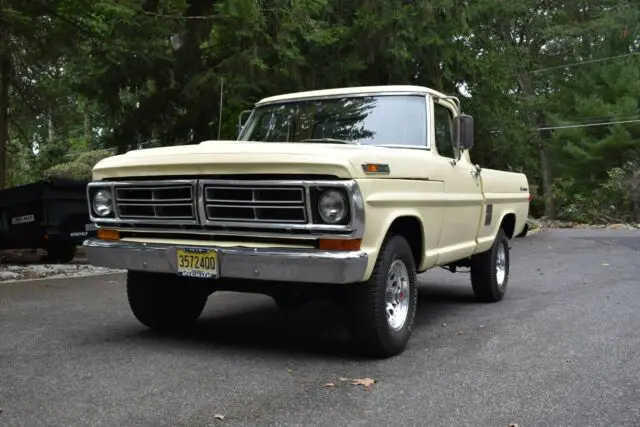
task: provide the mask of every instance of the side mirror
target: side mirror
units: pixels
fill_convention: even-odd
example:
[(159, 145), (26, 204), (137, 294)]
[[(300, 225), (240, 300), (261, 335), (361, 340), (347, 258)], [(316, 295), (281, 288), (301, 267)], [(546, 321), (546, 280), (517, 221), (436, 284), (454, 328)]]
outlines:
[[(249, 114), (251, 114), (252, 110), (245, 110), (240, 113), (238, 117), (237, 132), (237, 138), (239, 138), (247, 119)], [(245, 115), (247, 116), (245, 119)]]
[(457, 116), (455, 121), (460, 150), (467, 150), (471, 149), (474, 145), (474, 124), (473, 117), (468, 115), (461, 114)]

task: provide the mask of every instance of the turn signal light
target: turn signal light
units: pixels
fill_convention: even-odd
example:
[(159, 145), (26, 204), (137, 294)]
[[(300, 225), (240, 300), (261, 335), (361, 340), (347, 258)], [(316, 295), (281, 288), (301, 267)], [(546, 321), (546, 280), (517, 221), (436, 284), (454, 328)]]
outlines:
[(99, 239), (108, 240), (119, 240), (120, 236), (119, 231), (115, 230), (105, 229), (98, 229), (97, 232), (97, 236)]
[(360, 250), (361, 246), (361, 239), (350, 240), (338, 239), (319, 239), (319, 249), (324, 250), (349, 251), (355, 251)]

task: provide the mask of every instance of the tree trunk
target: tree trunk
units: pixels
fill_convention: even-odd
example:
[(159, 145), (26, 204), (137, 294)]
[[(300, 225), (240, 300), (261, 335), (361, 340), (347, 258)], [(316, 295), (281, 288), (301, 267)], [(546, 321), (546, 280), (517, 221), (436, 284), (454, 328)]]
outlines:
[(556, 211), (555, 200), (553, 194), (553, 173), (549, 154), (547, 144), (544, 140), (540, 139), (540, 147), (539, 151), (542, 180), (545, 205), (545, 216), (549, 219), (555, 219), (556, 215)]
[(48, 130), (48, 134), (47, 143), (50, 147), (53, 146), (54, 137), (55, 135), (54, 130), (52, 113), (50, 112), (49, 111), (48, 118), (47, 126)]
[[(542, 178), (542, 182), (545, 205), (545, 216), (549, 219), (555, 219), (556, 212), (555, 205), (555, 200), (553, 194), (553, 170), (549, 151), (546, 142), (537, 129), (543, 126), (543, 122), (541, 116), (538, 111), (530, 111), (528, 115), (530, 125), (535, 129), (535, 144), (538, 148), (540, 161), (540, 167)], [(533, 99), (535, 95), (533, 82), (530, 75), (526, 74), (519, 76), (518, 81), (525, 97), (529, 100)]]
[(90, 109), (89, 104), (86, 100), (83, 105), (84, 133), (84, 137), (87, 144), (91, 146), (93, 134), (90, 113)]
[[(12, 67), (11, 64), (10, 59), (5, 57), (6, 58), (0, 58), (0, 190), (5, 188), (6, 184), (7, 170), (6, 168), (7, 164), (7, 147), (9, 136), (9, 87)], [(4, 40), (4, 34), (1, 34), (0, 40)]]

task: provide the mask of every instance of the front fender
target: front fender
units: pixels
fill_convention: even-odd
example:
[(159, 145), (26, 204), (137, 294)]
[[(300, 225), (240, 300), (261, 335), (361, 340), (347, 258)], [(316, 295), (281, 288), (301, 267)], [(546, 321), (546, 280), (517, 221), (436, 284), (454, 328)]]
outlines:
[(362, 250), (368, 254), (369, 260), (365, 281), (369, 277), (374, 268), (377, 257), (389, 229), (395, 220), (401, 217), (416, 217), (421, 225), (423, 240), (423, 250), (421, 256), (421, 261), (417, 267), (420, 272), (433, 265), (437, 258), (437, 249), (441, 231), (444, 208), (441, 199), (444, 192), (444, 183), (436, 181), (377, 179), (375, 180), (358, 180), (358, 184), (362, 193), (365, 209), (365, 228), (362, 244)]

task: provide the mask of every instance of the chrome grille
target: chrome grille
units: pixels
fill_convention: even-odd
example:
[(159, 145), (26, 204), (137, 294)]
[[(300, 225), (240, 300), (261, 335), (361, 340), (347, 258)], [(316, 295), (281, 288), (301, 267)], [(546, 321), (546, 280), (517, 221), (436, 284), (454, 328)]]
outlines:
[(204, 210), (207, 222), (247, 222), (270, 223), (307, 223), (305, 191), (303, 187), (289, 186), (285, 187), (233, 186), (221, 184), (205, 184), (203, 188), (204, 198)]
[(196, 212), (194, 192), (194, 186), (189, 184), (182, 184), (178, 185), (119, 186), (114, 188), (116, 206), (119, 218), (135, 220), (158, 220), (196, 222)]

